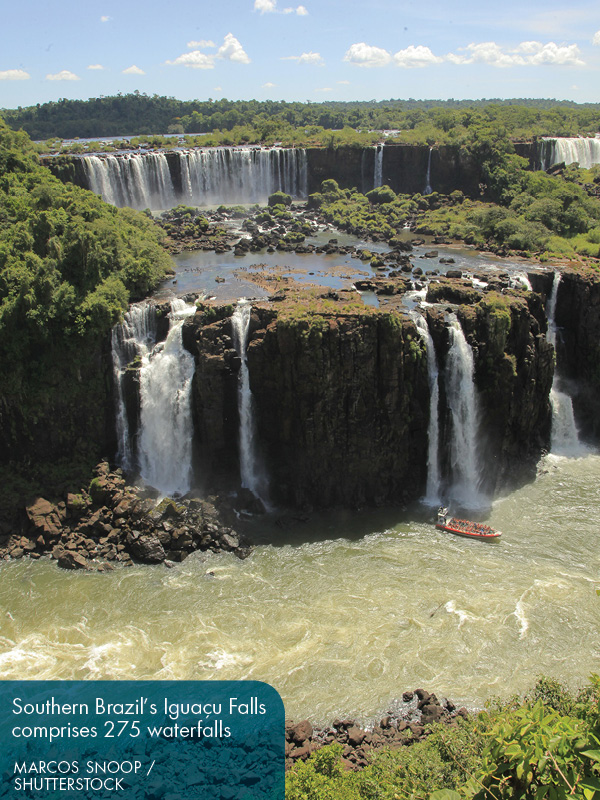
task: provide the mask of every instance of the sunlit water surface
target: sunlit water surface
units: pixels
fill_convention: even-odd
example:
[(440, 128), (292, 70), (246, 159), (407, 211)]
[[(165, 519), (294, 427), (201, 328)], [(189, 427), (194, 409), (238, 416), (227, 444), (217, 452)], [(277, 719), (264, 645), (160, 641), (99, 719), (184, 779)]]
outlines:
[(484, 543), (444, 534), (423, 521), (410, 521), (393, 512), (327, 515), (282, 531), (280, 544), (259, 546), (245, 562), (226, 554), (196, 554), (174, 568), (139, 566), (104, 574), (60, 571), (51, 561), (3, 563), (0, 590), (0, 678), (256, 679), (272, 683), (283, 696), (288, 716), (324, 721), (344, 713), (366, 720), (385, 710), (404, 690), (422, 686), (470, 706), (482, 705), (488, 697), (526, 690), (542, 672), (574, 685), (584, 683), (590, 672), (600, 668), (599, 599), (594, 590), (599, 583), (600, 457), (590, 456), (577, 460), (547, 458), (536, 482), (495, 503), (488, 522), (505, 533), (500, 542)]

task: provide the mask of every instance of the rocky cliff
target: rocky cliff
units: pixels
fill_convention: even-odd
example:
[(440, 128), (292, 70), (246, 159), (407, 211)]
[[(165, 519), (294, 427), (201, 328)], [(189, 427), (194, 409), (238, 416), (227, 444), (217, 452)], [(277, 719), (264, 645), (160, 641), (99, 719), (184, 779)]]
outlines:
[[(270, 482), (272, 502), (302, 508), (408, 502), (423, 495), (427, 474), (427, 434), (429, 418), (429, 393), (426, 352), (413, 320), (396, 308), (389, 311), (343, 309), (301, 313), (282, 304), (258, 304), (252, 312), (248, 360), (259, 448)], [(479, 434), (485, 457), (483, 484), (491, 491), (531, 476), (551, 434), (549, 396), (553, 375), (553, 349), (544, 338), (545, 320), (538, 295), (473, 293), (470, 300), (453, 306), (473, 351), (481, 416)], [(232, 345), (231, 308), (203, 307), (184, 327), (184, 343), (197, 359), (193, 401), (201, 474), (210, 483), (236, 485), (239, 474), (237, 451), (239, 421), (237, 411), (237, 377), (240, 361)], [(435, 342), (442, 376), (449, 345), (447, 310), (438, 304), (427, 309), (428, 324)], [(431, 284), (437, 303), (445, 303), (444, 288), (456, 298), (456, 281)], [(441, 376), (441, 441), (448, 440), (449, 414), (445, 409), (444, 380)], [(448, 461), (447, 446), (441, 459)]]

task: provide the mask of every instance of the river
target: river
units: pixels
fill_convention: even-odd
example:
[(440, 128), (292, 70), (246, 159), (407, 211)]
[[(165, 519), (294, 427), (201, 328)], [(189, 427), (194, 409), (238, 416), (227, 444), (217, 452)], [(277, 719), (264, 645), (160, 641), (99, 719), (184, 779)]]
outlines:
[(494, 502), (488, 522), (504, 532), (500, 542), (479, 543), (436, 531), (421, 511), (334, 512), (300, 521), (285, 517), (280, 525), (261, 524), (255, 533), (263, 542), (245, 562), (227, 554), (195, 554), (173, 568), (146, 566), (119, 569), (107, 574), (60, 571), (51, 560), (4, 562), (0, 587), (0, 679), (255, 679), (269, 682), (283, 695), (287, 716), (325, 722), (341, 714), (367, 721), (390, 708), (403, 691), (421, 686), (469, 707), (481, 706), (487, 699), (529, 689), (542, 672), (576, 686), (599, 668), (600, 642), (597, 631), (600, 603), (595, 591), (599, 579), (600, 456), (590, 455), (581, 459), (545, 458), (535, 482)]

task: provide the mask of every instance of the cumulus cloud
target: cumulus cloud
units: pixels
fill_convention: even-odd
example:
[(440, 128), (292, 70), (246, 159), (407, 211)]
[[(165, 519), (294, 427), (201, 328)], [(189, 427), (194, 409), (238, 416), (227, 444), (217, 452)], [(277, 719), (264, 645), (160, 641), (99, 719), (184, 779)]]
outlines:
[(183, 54), (171, 61), (169, 59), (166, 63), (170, 65), (182, 65), (190, 68), (201, 69), (213, 69), (215, 65), (214, 62), (215, 56), (203, 53), (198, 50), (195, 50), (188, 53)]
[(294, 7), (287, 7), (281, 10), (277, 9), (277, 0), (255, 0), (254, 5), (254, 10), (258, 11), (262, 14), (267, 13), (295, 14), (299, 16), (304, 16), (308, 15), (308, 11), (305, 6), (301, 5)]
[(336, 83), (340, 85), (350, 85), (350, 81), (346, 80), (340, 80), (336, 82)]
[(596, 46), (600, 46), (600, 30), (598, 30), (594, 35), (592, 40), (592, 44)]
[(385, 50), (362, 42), (353, 44), (347, 51), (343, 60), (353, 64), (357, 66), (370, 68), (373, 67), (383, 67), (390, 63), (392, 56)]
[(224, 59), (247, 64), (251, 61), (237, 38), (230, 33), (228, 33), (225, 37), (223, 45), (219, 49), (216, 54), (218, 58)]
[(104, 66), (100, 64), (91, 64), (87, 66), (88, 71), (89, 70), (103, 70), (104, 68)]
[(271, 82), (266, 82), (268, 83), (263, 84), (261, 88), (275, 88), (276, 86), (277, 85)]
[(447, 60), (455, 64), (465, 64), (482, 63), (501, 68), (520, 66), (536, 66), (549, 64), (562, 65), (583, 66), (584, 62), (580, 58), (581, 53), (577, 45), (561, 45), (551, 42), (545, 44), (535, 41), (521, 42), (517, 47), (509, 50), (503, 50), (496, 42), (471, 43), (464, 50), (465, 54), (456, 54), (450, 53), (446, 56)]
[(123, 70), (122, 69), (122, 74), (131, 75), (145, 75), (146, 73), (140, 68), (135, 65), (133, 65)]
[(106, 16), (101, 16), (100, 19), (101, 22), (104, 23), (108, 22), (111, 18), (110, 16), (104, 15)]
[(46, 80), (53, 81), (75, 81), (80, 80), (79, 76), (70, 71), (66, 70), (62, 70), (61, 72), (54, 74), (46, 74)]
[[(214, 69), (216, 59), (229, 60), (234, 62), (247, 64), (251, 62), (238, 39), (230, 33), (225, 36), (223, 44), (219, 48), (216, 54), (206, 54), (197, 49), (181, 55), (173, 60), (167, 60), (166, 64), (179, 66), (183, 66), (196, 69)], [(203, 41), (201, 42), (189, 42), (188, 46), (194, 45), (208, 47), (216, 47), (215, 43)]]
[(197, 41), (190, 41), (186, 44), (188, 48), (197, 48), (201, 49), (210, 48), (215, 48), (216, 44), (211, 40), (201, 40)]
[(299, 56), (294, 56), (282, 57), (281, 60), (292, 60), (297, 62), (300, 64), (312, 64), (322, 66), (324, 65), (324, 61), (319, 53), (310, 51), (303, 53)]
[(255, 0), (254, 5), (254, 10), (258, 11), (262, 14), (275, 12), (276, 8), (276, 0)]
[(435, 56), (429, 47), (420, 45), (418, 46), (410, 45), (409, 47), (394, 54), (394, 63), (398, 66), (404, 68), (415, 68), (424, 67), (436, 64), (442, 63), (443, 58)]
[(10, 70), (0, 71), (0, 80), (25, 80), (30, 79), (31, 76), (25, 71), (21, 69), (8, 69)]

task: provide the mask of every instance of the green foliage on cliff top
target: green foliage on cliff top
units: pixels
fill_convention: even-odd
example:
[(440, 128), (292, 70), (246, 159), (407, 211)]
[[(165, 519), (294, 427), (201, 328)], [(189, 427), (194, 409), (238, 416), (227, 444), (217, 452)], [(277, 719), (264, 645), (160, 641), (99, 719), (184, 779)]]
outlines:
[(0, 359), (4, 391), (8, 391), (31, 358), (38, 357), (46, 345), (59, 346), (67, 340), (77, 340), (89, 334), (104, 335), (125, 310), (130, 296), (142, 297), (163, 277), (170, 264), (169, 258), (160, 246), (155, 226), (145, 215), (128, 209), (118, 210), (106, 204), (93, 194), (72, 185), (65, 185), (38, 164), (30, 143), (24, 134), (12, 132), (0, 121)]
[(315, 752), (307, 762), (295, 764), (286, 779), (286, 800), (458, 800), (596, 800), (600, 795), (600, 708), (598, 698), (598, 679), (593, 676), (592, 685), (573, 695), (555, 681), (543, 677), (529, 696), (498, 705), (453, 726), (435, 724), (427, 738), (407, 747), (377, 751), (366, 768), (358, 772), (346, 772), (341, 761), (341, 746), (334, 744)]

